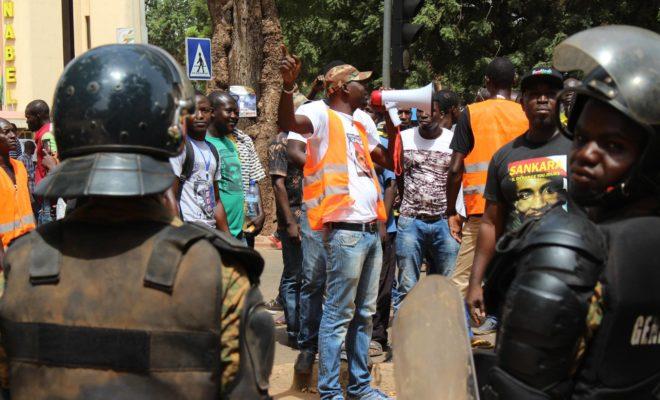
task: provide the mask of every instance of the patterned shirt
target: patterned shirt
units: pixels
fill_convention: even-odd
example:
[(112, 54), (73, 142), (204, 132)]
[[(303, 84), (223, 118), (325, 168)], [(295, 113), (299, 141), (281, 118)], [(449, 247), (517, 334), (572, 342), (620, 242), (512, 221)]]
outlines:
[(31, 154), (22, 153), (17, 159), (23, 163), (27, 171), (28, 175), (28, 186), (30, 194), (32, 194), (34, 190), (35, 163), (33, 161)]
[(404, 187), (402, 203), (400, 209), (401, 215), (412, 218), (439, 218), (445, 215), (447, 204), (445, 190), (448, 170), (452, 152), (449, 147), (453, 135), (451, 131), (444, 129), (439, 137), (429, 140), (420, 136), (418, 128), (412, 128), (401, 132), (401, 139), (403, 150), (403, 167)]
[[(285, 186), (289, 203), (289, 206), (294, 217), (298, 220), (301, 214), (303, 173), (301, 168), (289, 162), (287, 152), (287, 134), (281, 132), (271, 143), (268, 148), (269, 168), (269, 174), (272, 176), (278, 176), (285, 177)], [(286, 228), (285, 219), (281, 210), (277, 206), (277, 215), (278, 229), (282, 230)]]
[(252, 140), (248, 135), (237, 129), (234, 129), (233, 133), (229, 136), (236, 145), (241, 163), (241, 169), (244, 193), (248, 192), (250, 180), (258, 182), (267, 177), (258, 156)]

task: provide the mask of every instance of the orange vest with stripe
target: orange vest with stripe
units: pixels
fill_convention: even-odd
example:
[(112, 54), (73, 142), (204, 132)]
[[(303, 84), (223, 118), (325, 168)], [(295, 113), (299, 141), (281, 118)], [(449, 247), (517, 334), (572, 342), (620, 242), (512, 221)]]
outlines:
[(463, 176), (463, 189), (466, 211), (468, 215), (474, 215), (483, 214), (485, 210), (485, 200), (483, 196), (487, 178), (488, 165), (494, 153), (507, 143), (528, 130), (529, 122), (520, 104), (509, 100), (499, 99), (492, 99), (468, 105), (470, 123), (474, 138), (474, 145), (472, 150), (464, 159), (465, 172)]
[[(311, 137), (307, 143), (307, 161), (303, 170), (304, 178), (303, 199), (311, 229), (316, 230), (321, 230), (325, 222), (341, 222), (341, 217), (351, 212), (355, 200), (350, 195), (349, 184), (347, 148), (347, 137), (340, 117), (333, 110), (328, 110), (328, 127), (329, 141), (327, 150), (323, 157), (319, 159), (318, 155), (319, 149)], [(379, 184), (369, 152), (368, 141), (365, 129), (359, 122), (353, 121), (360, 136), (365, 152), (366, 163), (371, 170), (371, 176), (378, 194), (377, 209), (377, 220), (382, 221), (387, 221), (386, 214)], [(314, 163), (314, 159), (319, 161)]]
[(30, 200), (30, 196), (28, 186), (28, 178), (25, 166), (19, 161), (10, 158), (10, 163), (13, 169), (15, 176), (16, 186), (14, 183), (3, 169), (0, 169), (0, 236), (2, 240), (2, 246), (6, 249), (11, 240), (35, 228), (34, 218)]

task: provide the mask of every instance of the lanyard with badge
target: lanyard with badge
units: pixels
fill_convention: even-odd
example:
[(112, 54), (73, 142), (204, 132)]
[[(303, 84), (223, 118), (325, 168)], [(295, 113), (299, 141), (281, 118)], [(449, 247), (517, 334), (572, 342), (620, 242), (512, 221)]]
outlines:
[[(207, 159), (203, 151), (194, 140), (190, 142), (198, 149), (201, 156), (203, 160), (205, 169), (205, 173), (204, 180), (208, 187), (209, 205), (214, 208), (215, 204), (215, 195), (212, 184), (208, 183), (212, 180), (209, 172), (211, 164), (211, 158), (212, 156)], [(208, 144), (207, 147), (208, 149)]]
[(210, 180), (210, 176), (209, 172), (211, 160), (209, 157), (208, 161), (206, 157), (204, 154), (203, 150), (193, 141), (190, 142), (198, 149), (200, 154), (201, 154), (205, 167), (205, 180), (208, 181)]

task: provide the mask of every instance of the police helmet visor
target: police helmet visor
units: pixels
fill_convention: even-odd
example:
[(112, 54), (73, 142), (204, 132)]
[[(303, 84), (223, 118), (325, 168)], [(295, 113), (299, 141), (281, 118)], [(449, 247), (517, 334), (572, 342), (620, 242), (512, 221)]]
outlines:
[[(553, 66), (561, 71), (583, 71), (586, 77), (600, 66), (613, 81), (615, 93), (607, 94), (610, 98), (618, 97), (623, 100), (627, 109), (627, 114), (640, 123), (653, 126), (660, 124), (660, 109), (656, 100), (660, 97), (660, 35), (641, 28), (619, 25), (598, 27), (577, 33), (559, 44), (555, 49), (553, 57)], [(585, 79), (585, 85), (590, 85)]]

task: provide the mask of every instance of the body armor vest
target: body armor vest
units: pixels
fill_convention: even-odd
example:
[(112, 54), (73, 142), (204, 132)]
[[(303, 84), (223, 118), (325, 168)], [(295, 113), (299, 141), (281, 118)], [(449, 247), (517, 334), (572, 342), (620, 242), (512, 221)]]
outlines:
[(655, 400), (660, 399), (660, 291), (657, 286), (660, 281), (660, 254), (657, 247), (660, 242), (660, 216), (644, 216), (605, 223), (601, 226), (608, 236), (608, 261), (602, 281), (603, 289), (603, 318), (599, 328), (588, 346), (584, 361), (575, 379), (575, 399), (618, 399)]
[(3, 341), (10, 363), (10, 390), (13, 399), (77, 398), (84, 399), (207, 399), (224, 397), (228, 395), (220, 386), (220, 324), (222, 301), (221, 256), (233, 258), (243, 265), (258, 264), (257, 268), (263, 268), (263, 260), (254, 251), (238, 247), (217, 237), (215, 232), (188, 223), (178, 228), (156, 222), (134, 222), (130, 229), (114, 224), (102, 225), (64, 220), (46, 225), (16, 241), (6, 258), (7, 287), (0, 303), (0, 323)]

